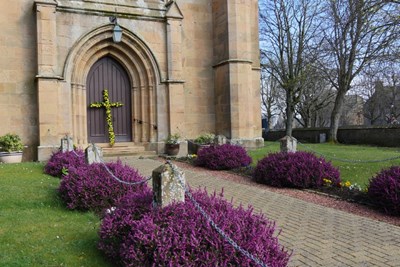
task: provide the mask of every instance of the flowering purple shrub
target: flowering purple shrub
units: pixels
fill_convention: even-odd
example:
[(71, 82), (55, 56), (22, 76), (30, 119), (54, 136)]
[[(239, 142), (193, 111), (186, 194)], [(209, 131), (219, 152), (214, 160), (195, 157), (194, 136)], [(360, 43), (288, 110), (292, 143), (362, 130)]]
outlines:
[(368, 188), (368, 195), (373, 202), (380, 208), (384, 210), (386, 213), (399, 216), (400, 214), (400, 166), (392, 166), (391, 168), (383, 170), (370, 180)]
[(278, 187), (314, 188), (322, 187), (323, 183), (323, 179), (329, 179), (335, 187), (341, 183), (339, 171), (323, 158), (317, 158), (314, 154), (306, 152), (301, 152), (289, 153), (279, 152), (270, 154), (266, 157), (258, 162), (253, 175), (256, 182)]
[(205, 147), (199, 150), (195, 163), (196, 165), (204, 167), (215, 170), (225, 170), (248, 166), (252, 161), (251, 157), (249, 156), (244, 148), (237, 145), (226, 144), (214, 146)]
[(99, 245), (99, 249), (103, 251), (107, 257), (108, 257), (114, 262), (120, 262), (121, 245), (130, 232), (130, 231), (134, 230), (134, 224), (142, 219), (144, 215), (148, 214), (152, 209), (153, 192), (147, 187), (142, 191), (132, 192), (128, 193), (120, 199), (119, 204), (115, 211), (106, 213), (102, 221), (101, 229), (99, 232), (100, 238)]
[[(68, 175), (64, 176), (59, 187), (59, 193), (69, 209), (92, 210), (99, 212), (106, 208), (116, 206), (122, 197), (126, 194), (146, 190), (147, 184), (130, 185), (122, 184), (110, 175), (101, 163), (82, 166), (78, 168), (70, 168)], [(136, 182), (146, 180), (134, 169), (125, 165), (125, 166), (119, 161), (115, 163), (106, 163), (107, 166), (114, 175), (121, 180), (128, 182)]]
[(73, 151), (67, 152), (58, 151), (52, 154), (51, 158), (50, 159), (45, 166), (44, 171), (47, 174), (57, 177), (61, 177), (63, 173), (62, 174), (63, 169), (67, 170), (71, 167), (75, 167), (75, 168), (82, 165), (86, 165), (85, 161), (84, 152), (81, 150), (76, 150), (75, 153)]
[[(115, 211), (106, 215), (102, 222), (101, 228), (99, 232), (100, 237), (99, 248), (116, 263), (123, 266), (256, 266), (252, 260), (244, 256), (219, 235), (199, 212), (187, 197), (185, 202), (173, 204), (161, 209), (152, 207), (151, 196), (148, 191), (128, 196), (123, 200), (130, 205), (117, 207)], [(291, 255), (279, 244), (274, 223), (260, 215), (253, 214), (253, 209), (236, 208), (230, 203), (215, 194), (210, 196), (204, 191), (197, 191), (192, 193), (196, 200), (223, 231), (244, 249), (264, 262), (268, 266), (286, 266)]]

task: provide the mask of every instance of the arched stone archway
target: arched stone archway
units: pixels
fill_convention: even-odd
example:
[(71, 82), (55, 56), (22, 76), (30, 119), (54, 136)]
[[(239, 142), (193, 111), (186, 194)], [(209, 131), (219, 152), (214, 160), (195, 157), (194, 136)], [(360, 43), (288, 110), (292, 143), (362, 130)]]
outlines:
[(90, 68), (100, 59), (106, 56), (110, 56), (123, 66), (128, 74), (131, 86), (131, 91), (132, 117), (131, 115), (133, 137), (132, 141), (136, 143), (153, 143), (158, 141), (158, 131), (167, 129), (167, 121), (162, 119), (168, 111), (167, 107), (162, 100), (165, 97), (163, 87), (160, 82), (160, 73), (158, 65), (154, 56), (148, 46), (139, 38), (127, 29), (123, 28), (124, 33), (122, 42), (117, 44), (112, 42), (112, 33), (113, 25), (104, 25), (90, 32), (81, 38), (74, 46), (69, 54), (65, 64), (64, 73), (65, 80), (70, 81), (71, 93), (71, 105), (72, 135), (75, 143), (82, 146), (88, 144), (87, 116), (86, 83)]

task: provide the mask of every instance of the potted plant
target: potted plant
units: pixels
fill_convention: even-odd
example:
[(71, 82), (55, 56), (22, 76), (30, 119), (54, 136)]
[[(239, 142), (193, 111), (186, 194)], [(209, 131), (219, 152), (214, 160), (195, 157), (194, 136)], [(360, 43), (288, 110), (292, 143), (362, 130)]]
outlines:
[(0, 136), (0, 162), (9, 163), (17, 163), (22, 161), (22, 151), (24, 147), (20, 137), (16, 134), (13, 134), (9, 133), (3, 136)]
[(178, 133), (174, 133), (176, 134), (169, 135), (167, 139), (165, 140), (166, 144), (166, 154), (168, 155), (175, 156), (178, 154), (179, 150), (179, 140), (180, 136)]
[(212, 144), (214, 144), (215, 135), (211, 133), (204, 133), (197, 137), (194, 141), (195, 150), (195, 154), (197, 154), (197, 153), (200, 149), (204, 147), (208, 147)]

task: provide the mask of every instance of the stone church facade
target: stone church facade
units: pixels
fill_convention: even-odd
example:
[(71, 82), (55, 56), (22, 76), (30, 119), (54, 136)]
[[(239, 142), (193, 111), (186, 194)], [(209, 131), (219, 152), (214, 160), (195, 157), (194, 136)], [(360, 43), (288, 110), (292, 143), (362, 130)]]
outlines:
[[(28, 147), (24, 153), (25, 160), (47, 160), (54, 149), (59, 147), (61, 138), (66, 135), (71, 136), (78, 147), (85, 148), (89, 142), (107, 143), (107, 126), (104, 109), (89, 108), (90, 103), (103, 101), (102, 91), (108, 89), (110, 101), (122, 103), (122, 107), (112, 108), (113, 122), (117, 142), (129, 142), (162, 153), (164, 149), (164, 140), (169, 134), (178, 133), (186, 140), (207, 132), (224, 135), (233, 142), (249, 147), (262, 146), (259, 83), (258, 0), (178, 0), (174, 1), (152, 0), (16, 0), (0, 2), (2, 29), (0, 33), (0, 136), (10, 131), (19, 134)], [(113, 38), (116, 22), (122, 30), (122, 40), (116, 43)], [(188, 143), (182, 142), (183, 151)]]

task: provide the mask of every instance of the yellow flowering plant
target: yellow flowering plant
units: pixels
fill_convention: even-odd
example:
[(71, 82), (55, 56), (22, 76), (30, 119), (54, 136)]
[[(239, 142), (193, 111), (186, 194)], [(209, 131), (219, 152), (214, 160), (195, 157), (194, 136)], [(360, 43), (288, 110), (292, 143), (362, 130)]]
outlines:
[(350, 181), (347, 181), (344, 183), (344, 187), (350, 187), (351, 186), (351, 182)]

